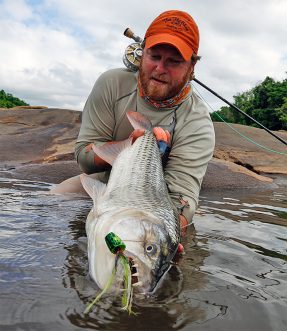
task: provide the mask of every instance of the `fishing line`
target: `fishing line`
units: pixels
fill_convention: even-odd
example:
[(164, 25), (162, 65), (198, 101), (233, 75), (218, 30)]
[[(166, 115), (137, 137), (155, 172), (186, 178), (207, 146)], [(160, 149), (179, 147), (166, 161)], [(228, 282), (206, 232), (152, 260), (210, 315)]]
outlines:
[(260, 127), (266, 131), (271, 135), (284, 144), (287, 145), (287, 142), (267, 128), (262, 124), (252, 117), (246, 113), (244, 112), (236, 106), (231, 103), (227, 100), (218, 94), (210, 88), (195, 78), (193, 78), (194, 81), (216, 96), (227, 104), (232, 108), (239, 112), (243, 115), (251, 120), (255, 123)]
[(262, 145), (258, 143), (250, 138), (246, 136), (235, 128), (229, 123), (226, 122), (211, 106), (204, 98), (197, 88), (192, 84), (195, 89), (202, 99), (208, 106), (216, 115), (223, 122), (230, 128), (235, 132), (240, 135), (243, 139), (245, 139), (260, 148), (272, 153), (275, 153), (281, 155), (287, 156), (287, 153), (277, 151)]

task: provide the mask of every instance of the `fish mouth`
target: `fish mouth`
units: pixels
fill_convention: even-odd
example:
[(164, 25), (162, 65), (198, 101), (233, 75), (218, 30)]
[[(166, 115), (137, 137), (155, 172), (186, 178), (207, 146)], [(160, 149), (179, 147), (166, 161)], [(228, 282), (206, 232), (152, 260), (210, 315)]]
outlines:
[(155, 270), (149, 268), (149, 266), (144, 263), (131, 253), (125, 250), (125, 254), (129, 261), (130, 268), (131, 274), (131, 285), (136, 293), (145, 295), (153, 293), (157, 287), (160, 280), (165, 272), (169, 269), (170, 265), (168, 262), (166, 265), (166, 267), (163, 273), (159, 275), (157, 273)]
[(139, 292), (144, 289), (142, 288), (145, 282), (143, 281), (143, 277), (144, 271), (142, 271), (147, 269), (142, 262), (138, 261), (138, 259), (129, 252), (125, 250), (125, 254), (128, 259), (131, 273), (131, 284), (135, 291), (136, 289), (138, 293)]
[(129, 261), (130, 265), (132, 279), (131, 283), (133, 287), (137, 287), (142, 285), (142, 283), (139, 279), (138, 265), (133, 258), (129, 257)]

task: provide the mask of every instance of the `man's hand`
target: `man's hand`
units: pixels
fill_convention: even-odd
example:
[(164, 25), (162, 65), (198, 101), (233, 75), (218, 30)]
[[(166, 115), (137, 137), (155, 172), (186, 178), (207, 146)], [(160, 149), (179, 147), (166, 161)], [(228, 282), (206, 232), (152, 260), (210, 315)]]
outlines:
[[(187, 219), (181, 214), (179, 216), (180, 227), (181, 229), (181, 235), (184, 236), (186, 235), (188, 223)], [(180, 254), (184, 252), (184, 248), (182, 244), (180, 243), (179, 243), (177, 251), (177, 253), (181, 253)]]
[(188, 222), (184, 215), (180, 214), (179, 217), (180, 226), (181, 230), (181, 233), (184, 237), (186, 234), (188, 224)]
[(169, 131), (162, 129), (164, 128), (158, 127), (154, 127), (153, 130), (153, 132), (158, 142), (162, 141), (169, 145), (171, 140), (171, 136), (169, 132)]
[(136, 140), (138, 138), (144, 135), (145, 131), (144, 129), (135, 129), (130, 135), (129, 137), (132, 138), (132, 142), (133, 144)]
[[(169, 132), (169, 131), (162, 129), (164, 128), (159, 127), (155, 127), (154, 126), (153, 131), (155, 137), (158, 142), (162, 141), (168, 145), (170, 144), (171, 136)], [(132, 142), (133, 144), (136, 140), (138, 138), (144, 135), (145, 131), (144, 129), (137, 129), (133, 131), (130, 136), (132, 138)]]

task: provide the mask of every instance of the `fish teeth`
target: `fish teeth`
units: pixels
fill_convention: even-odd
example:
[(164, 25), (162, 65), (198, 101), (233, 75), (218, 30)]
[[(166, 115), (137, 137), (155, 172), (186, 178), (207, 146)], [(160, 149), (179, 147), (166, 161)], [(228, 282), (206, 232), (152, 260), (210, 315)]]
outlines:
[(142, 286), (144, 284), (140, 281), (131, 285), (134, 287)]
[(139, 273), (136, 273), (132, 274), (133, 277), (135, 277), (139, 276)]

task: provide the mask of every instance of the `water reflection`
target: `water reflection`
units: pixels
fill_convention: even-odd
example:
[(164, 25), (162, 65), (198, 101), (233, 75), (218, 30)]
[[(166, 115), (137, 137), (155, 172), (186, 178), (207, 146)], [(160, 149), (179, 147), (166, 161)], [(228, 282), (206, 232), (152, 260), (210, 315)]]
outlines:
[[(197, 215), (195, 223), (198, 233), (198, 238), (206, 244), (210, 253), (210, 257), (206, 259), (204, 266), (201, 270), (209, 275), (209, 284), (215, 282), (218, 286), (222, 281), (228, 291), (226, 302), (233, 298), (233, 294), (241, 299), (238, 303), (226, 304), (230, 316), (237, 320), (239, 315), (243, 317), (244, 309), (243, 305), (250, 306), (244, 320), (246, 325), (238, 323), (241, 330), (252, 329), (252, 324), (255, 329), (281, 330), (286, 322), (285, 317), (281, 314), (286, 306), (287, 293), (286, 288), (286, 230), (285, 232), (287, 210), (285, 189), (278, 192), (268, 192), (237, 198), (230, 198), (210, 199), (210, 197), (202, 197), (202, 203), (201, 212)], [(266, 315), (260, 313), (260, 317), (255, 324), (251, 311), (259, 318), (259, 311), (266, 311)], [(220, 292), (224, 291), (220, 287)]]
[(193, 226), (188, 231), (187, 237), (183, 239), (185, 254), (170, 271), (158, 292), (152, 297), (137, 300), (133, 305), (138, 316), (131, 316), (121, 311), (119, 299), (109, 295), (105, 296), (88, 316), (82, 315), (86, 305), (94, 297), (98, 290), (94, 282), (89, 278), (86, 245), (85, 222), (86, 216), (91, 206), (91, 200), (78, 197), (57, 197), (46, 194), (50, 184), (14, 180), (0, 179), (1, 198), (0, 203), (0, 327), (1, 331), (12, 330), (113, 330), (190, 330), (214, 329), (231, 330), (282, 330), (286, 325), (286, 284), (286, 245), (287, 203), (286, 190), (246, 194), (227, 192), (202, 194), (200, 204), (200, 208), (195, 217)]

